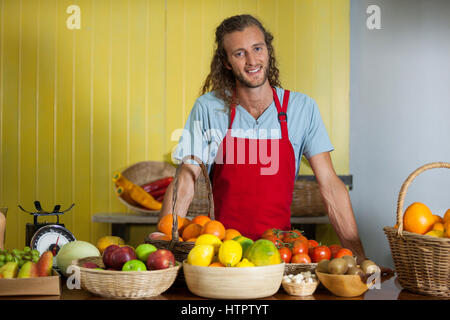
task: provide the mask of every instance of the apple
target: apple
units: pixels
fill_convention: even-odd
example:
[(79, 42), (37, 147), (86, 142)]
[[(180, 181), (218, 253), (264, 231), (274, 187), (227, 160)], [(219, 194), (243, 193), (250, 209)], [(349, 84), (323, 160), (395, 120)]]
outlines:
[(154, 232), (153, 232), (148, 235), (148, 238), (151, 240), (158, 240), (162, 237), (167, 235), (161, 232), (156, 232), (158, 231)]
[(147, 269), (145, 264), (141, 260), (133, 259), (134, 260), (130, 260), (125, 263), (122, 268), (122, 271), (146, 271)]
[(123, 266), (126, 262), (130, 260), (137, 259), (135, 252), (133, 248), (129, 246), (124, 246), (114, 249), (110, 255), (111, 265), (110, 265), (113, 269), (120, 270), (121, 270)]
[(100, 267), (96, 264), (92, 262), (85, 262), (82, 266), (82, 267), (87, 268), (91, 268), (93, 269), (98, 268)]
[(168, 250), (164, 249), (159, 249), (148, 256), (147, 262), (147, 266), (148, 270), (157, 270), (164, 269), (175, 266), (175, 258), (172, 252)]
[(121, 248), (117, 245), (112, 244), (105, 249), (102, 256), (103, 263), (104, 263), (106, 267), (111, 267), (112, 265), (111, 256), (112, 252), (119, 248)]
[(141, 244), (136, 248), (136, 252), (137, 258), (141, 261), (146, 262), (148, 258), (148, 257), (151, 253), (156, 251), (157, 249), (154, 245), (143, 243), (145, 244)]

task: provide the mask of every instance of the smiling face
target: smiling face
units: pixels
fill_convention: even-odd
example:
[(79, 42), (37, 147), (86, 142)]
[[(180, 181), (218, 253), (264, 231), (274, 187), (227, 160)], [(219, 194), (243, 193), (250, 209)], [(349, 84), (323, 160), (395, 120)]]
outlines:
[(236, 31), (225, 35), (223, 42), (227, 57), (227, 63), (225, 63), (226, 68), (232, 71), (236, 78), (236, 86), (244, 86), (250, 88), (256, 88), (265, 84), (268, 78), (269, 64), (269, 53), (265, 41), (263, 32), (256, 26), (250, 26), (240, 31)]

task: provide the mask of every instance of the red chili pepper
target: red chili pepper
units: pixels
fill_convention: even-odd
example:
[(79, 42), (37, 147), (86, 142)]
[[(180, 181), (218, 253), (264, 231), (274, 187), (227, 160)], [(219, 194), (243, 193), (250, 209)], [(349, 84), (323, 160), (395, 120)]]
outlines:
[(164, 194), (162, 195), (157, 198), (156, 197), (156, 201), (161, 202), (163, 202), (165, 194), (164, 196)]
[(173, 177), (166, 177), (148, 183), (141, 186), (146, 192), (150, 193), (159, 189), (167, 187), (173, 180)]
[(165, 193), (167, 189), (167, 187), (165, 187), (151, 192), (150, 193), (155, 199), (160, 196), (165, 194)]

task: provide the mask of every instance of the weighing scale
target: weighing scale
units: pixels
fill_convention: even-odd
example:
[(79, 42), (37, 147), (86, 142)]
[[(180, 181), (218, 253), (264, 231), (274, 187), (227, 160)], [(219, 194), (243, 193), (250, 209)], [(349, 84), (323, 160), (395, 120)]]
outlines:
[[(62, 247), (69, 242), (76, 240), (73, 234), (61, 223), (59, 223), (59, 216), (72, 209), (75, 204), (72, 204), (67, 210), (60, 211), (60, 205), (55, 205), (53, 211), (49, 212), (43, 210), (39, 201), (35, 201), (34, 204), (37, 211), (33, 212), (26, 210), (21, 206), (18, 206), (21, 210), (34, 216), (33, 223), (26, 223), (26, 246), (29, 246), (33, 250), (38, 250), (41, 256), (46, 251), (52, 251), (54, 258)], [(38, 223), (38, 216), (57, 216), (57, 223), (50, 223), (46, 221), (43, 223)], [(53, 264), (56, 268), (56, 259), (53, 259)]]

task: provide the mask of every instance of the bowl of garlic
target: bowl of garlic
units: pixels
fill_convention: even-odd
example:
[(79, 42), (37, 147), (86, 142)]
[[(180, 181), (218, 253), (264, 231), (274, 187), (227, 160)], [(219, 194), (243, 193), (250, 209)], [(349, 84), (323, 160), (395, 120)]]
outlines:
[(296, 296), (309, 296), (313, 294), (319, 284), (319, 279), (318, 281), (317, 276), (309, 271), (301, 272), (297, 274), (292, 274), (284, 275), (282, 281), (282, 287), (288, 294)]

